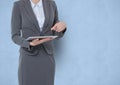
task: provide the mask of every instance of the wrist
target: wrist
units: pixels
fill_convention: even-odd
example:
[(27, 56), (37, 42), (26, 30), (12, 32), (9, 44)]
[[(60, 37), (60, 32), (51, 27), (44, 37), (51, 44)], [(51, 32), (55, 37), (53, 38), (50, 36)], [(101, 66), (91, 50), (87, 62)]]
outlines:
[(28, 43), (31, 45), (29, 46), (34, 46), (34, 43), (32, 42)]

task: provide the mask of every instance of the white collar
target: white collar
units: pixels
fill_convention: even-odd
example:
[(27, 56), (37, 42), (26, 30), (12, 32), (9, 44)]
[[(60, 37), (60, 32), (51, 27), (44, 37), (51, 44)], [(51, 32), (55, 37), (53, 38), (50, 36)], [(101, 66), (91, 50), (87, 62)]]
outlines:
[(34, 8), (37, 4), (40, 8), (42, 5), (42, 0), (41, 0), (36, 4), (31, 1), (33, 0), (30, 0), (32, 8)]

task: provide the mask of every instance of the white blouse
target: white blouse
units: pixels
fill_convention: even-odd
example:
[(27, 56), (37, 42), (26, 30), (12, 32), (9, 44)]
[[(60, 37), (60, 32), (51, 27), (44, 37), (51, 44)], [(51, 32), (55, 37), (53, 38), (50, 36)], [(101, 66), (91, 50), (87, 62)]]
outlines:
[(43, 23), (44, 25), (45, 17), (43, 7), (42, 0), (41, 0), (36, 4), (31, 1), (33, 0), (30, 0), (32, 8), (36, 17), (41, 31), (42, 31)]

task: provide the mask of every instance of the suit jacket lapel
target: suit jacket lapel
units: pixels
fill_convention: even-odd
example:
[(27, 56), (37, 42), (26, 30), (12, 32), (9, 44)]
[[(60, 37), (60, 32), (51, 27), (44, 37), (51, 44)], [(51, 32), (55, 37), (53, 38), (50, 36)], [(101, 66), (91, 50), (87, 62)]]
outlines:
[[(24, 4), (26, 11), (27, 15), (29, 16), (29, 20), (36, 26), (39, 31), (40, 31), (40, 28), (38, 22), (34, 13), (32, 9), (31, 4), (29, 0), (23, 0), (25, 1)], [(43, 30), (42, 28), (43, 32), (42, 30), (43, 33), (46, 29), (50, 18), (50, 14), (49, 9), (50, 8), (49, 5), (49, 1), (45, 0), (43, 0), (43, 9), (45, 16), (45, 20), (43, 26)]]
[(46, 29), (50, 18), (49, 7), (50, 9), (49, 5), (49, 1), (45, 0), (43, 0), (43, 8), (45, 16), (45, 21), (43, 27), (43, 33)]
[(36, 27), (40, 32), (40, 26), (39, 28), (38, 22), (34, 13), (32, 9), (31, 4), (29, 0), (25, 0), (24, 5), (25, 3), (24, 7), (25, 5), (26, 12), (28, 16), (28, 17), (32, 23), (36, 26)]

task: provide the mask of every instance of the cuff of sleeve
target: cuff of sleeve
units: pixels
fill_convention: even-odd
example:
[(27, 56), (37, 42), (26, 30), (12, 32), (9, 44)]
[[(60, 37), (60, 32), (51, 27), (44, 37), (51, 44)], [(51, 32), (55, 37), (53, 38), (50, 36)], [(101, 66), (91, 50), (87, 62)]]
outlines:
[(63, 33), (65, 33), (67, 29), (66, 27), (62, 32)]
[(30, 42), (26, 40), (24, 43), (23, 43), (26, 48), (30, 51), (31, 49)]
[(61, 39), (59, 38), (63, 37), (64, 33), (65, 35), (66, 29), (66, 27), (62, 32), (57, 32), (58, 37), (55, 39)]
[(27, 47), (30, 52), (31, 49), (30, 42), (27, 42)]

